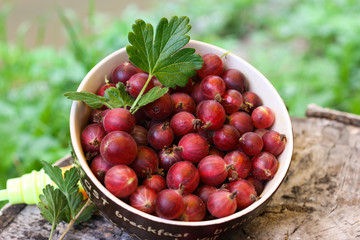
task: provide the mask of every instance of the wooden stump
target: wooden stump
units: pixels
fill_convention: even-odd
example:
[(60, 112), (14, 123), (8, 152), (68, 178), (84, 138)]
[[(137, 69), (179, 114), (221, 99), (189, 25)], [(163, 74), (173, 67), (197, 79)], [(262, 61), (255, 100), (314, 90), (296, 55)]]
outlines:
[[(353, 125), (354, 121), (348, 119), (344, 121), (338, 121), (326, 119), (326, 115), (318, 113), (327, 110), (318, 108), (315, 114), (308, 111), (308, 118), (292, 118), (294, 137), (294, 152), (292, 162), (287, 177), (266, 208), (264, 212), (231, 238), (232, 240), (243, 239), (270, 239), (274, 240), (297, 239), (360, 239), (360, 197), (359, 193), (360, 187), (360, 127)], [(9, 205), (0, 211), (0, 239), (47, 239), (49, 235), (51, 226), (47, 221), (42, 218), (37, 207), (20, 205), (15, 206)], [(95, 215), (91, 220), (78, 225), (67, 235), (66, 239), (119, 239), (123, 240), (133, 239), (126, 232), (117, 228), (100, 215)], [(66, 226), (61, 223), (56, 231), (54, 239), (58, 238)], [(336, 112), (330, 119), (344, 119), (343, 113)], [(349, 115), (357, 119), (357, 115)]]

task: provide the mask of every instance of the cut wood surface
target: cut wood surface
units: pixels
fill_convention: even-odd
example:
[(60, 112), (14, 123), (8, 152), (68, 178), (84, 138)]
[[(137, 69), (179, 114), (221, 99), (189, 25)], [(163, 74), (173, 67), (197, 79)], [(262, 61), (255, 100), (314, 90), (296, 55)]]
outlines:
[[(262, 214), (256, 218), (243, 229), (234, 234), (231, 240), (240, 239), (272, 239), (276, 240), (305, 239), (313, 240), (320, 239), (360, 239), (360, 157), (360, 127), (350, 124), (324, 118), (308, 118), (292, 118), (294, 137), (294, 152), (292, 162), (286, 178)], [(50, 223), (42, 218), (37, 207), (33, 206), (18, 205), (14, 206), (9, 204), (0, 211), (0, 239), (48, 239), (51, 227)], [(120, 230), (100, 214), (96, 214), (91, 220), (76, 226), (67, 235), (66, 239), (84, 239), (88, 240), (97, 239), (133, 239), (126, 231)], [(61, 223), (55, 233), (54, 239), (58, 238), (67, 225)]]

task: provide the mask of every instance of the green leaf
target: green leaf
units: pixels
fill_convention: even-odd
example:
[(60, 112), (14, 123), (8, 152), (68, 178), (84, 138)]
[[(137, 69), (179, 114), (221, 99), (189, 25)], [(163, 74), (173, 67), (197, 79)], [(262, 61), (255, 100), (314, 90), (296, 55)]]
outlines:
[(168, 88), (166, 87), (162, 88), (158, 86), (151, 88), (146, 94), (144, 94), (140, 99), (137, 106), (137, 109), (150, 103), (156, 100), (161, 97), (166, 93), (168, 92)]
[(61, 169), (57, 166), (53, 166), (49, 163), (45, 161), (42, 161), (42, 164), (43, 162), (45, 172), (50, 178), (58, 187), (63, 193), (64, 191), (63, 192), (64, 187), (64, 181)]
[(105, 103), (106, 102), (106, 98), (95, 94), (90, 92), (81, 91), (79, 92), (67, 92), (63, 95), (69, 99), (76, 101), (83, 101), (90, 107), (95, 109), (98, 108), (102, 107)]
[[(93, 205), (89, 205), (91, 206), (87, 206), (85, 209), (77, 219), (76, 218), (75, 224), (76, 224), (89, 220), (94, 212), (95, 210), (96, 212), (96, 207)], [(85, 203), (84, 202), (81, 206), (81, 209), (82, 207)], [(80, 208), (79, 209), (80, 211)]]
[(117, 88), (113, 87), (111, 87), (105, 90), (105, 94), (104, 96), (106, 99), (109, 105), (114, 108), (119, 108), (133, 105), (134, 99), (127, 93), (125, 85), (122, 83), (118, 83), (117, 86)]
[(41, 212), (41, 215), (47, 220), (51, 223), (52, 223), (55, 229), (56, 226), (60, 221), (65, 219), (64, 215), (64, 211), (67, 206), (67, 203), (66, 198), (59, 189), (55, 189), (52, 185), (48, 184), (43, 190), (43, 194), (39, 195), (40, 201), (38, 205), (38, 206)]
[(44, 165), (45, 172), (56, 185), (59, 189), (64, 195), (66, 197), (70, 213), (70, 218), (68, 215), (67, 219), (74, 218), (77, 210), (82, 201), (82, 195), (79, 191), (78, 183), (79, 179), (79, 174), (75, 167), (72, 168), (66, 171), (63, 178), (61, 169), (57, 166), (53, 166), (45, 161), (42, 161)]
[(192, 28), (189, 24), (189, 18), (185, 16), (181, 17), (174, 16), (169, 21), (165, 18), (161, 18), (156, 30), (155, 40), (153, 28), (150, 24), (146, 24), (143, 20), (137, 20), (132, 28), (134, 31), (129, 33), (128, 37), (130, 44), (126, 48), (130, 61), (138, 67), (151, 75), (155, 75), (162, 84), (168, 87), (185, 86), (188, 81), (188, 78), (194, 75), (195, 73), (194, 69), (199, 69), (202, 67), (203, 61), (200, 55), (196, 54), (194, 49), (190, 48), (182, 48), (189, 42), (190, 37), (185, 34)]

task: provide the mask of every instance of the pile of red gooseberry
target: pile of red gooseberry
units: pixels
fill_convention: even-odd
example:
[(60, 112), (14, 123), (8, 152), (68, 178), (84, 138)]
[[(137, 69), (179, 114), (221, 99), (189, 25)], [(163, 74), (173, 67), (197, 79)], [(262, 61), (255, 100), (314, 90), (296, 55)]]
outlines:
[[(90, 115), (89, 123), (82, 131), (81, 142), (92, 172), (112, 194), (139, 210), (164, 218), (186, 221), (199, 221), (228, 216), (249, 206), (258, 199), (266, 182), (272, 179), (278, 170), (278, 157), (286, 146), (286, 136), (271, 129), (275, 119), (274, 111), (263, 105), (262, 100), (257, 94), (249, 90), (249, 82), (241, 71), (234, 69), (226, 69), (220, 56), (210, 53), (202, 56), (204, 63), (195, 76), (191, 78), (185, 87), (170, 88), (166, 94), (132, 114), (126, 108), (93, 109)], [(103, 96), (106, 89), (121, 82), (126, 85), (126, 90), (134, 99), (138, 96), (149, 75), (127, 61), (114, 68), (109, 81), (99, 89), (97, 94)], [(156, 86), (162, 85), (154, 76), (147, 86), (145, 92)]]

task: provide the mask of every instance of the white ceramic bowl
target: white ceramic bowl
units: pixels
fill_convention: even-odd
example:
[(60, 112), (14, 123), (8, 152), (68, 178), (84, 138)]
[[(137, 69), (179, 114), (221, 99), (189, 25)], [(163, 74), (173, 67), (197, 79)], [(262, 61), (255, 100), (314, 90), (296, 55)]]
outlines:
[[(249, 89), (259, 95), (263, 101), (263, 105), (270, 107), (275, 113), (276, 120), (272, 128), (277, 131), (286, 135), (287, 139), (287, 144), (285, 149), (282, 154), (278, 157), (279, 163), (279, 168), (274, 178), (267, 183), (260, 197), (261, 198), (245, 209), (227, 217), (213, 220), (194, 222), (185, 222), (172, 220), (168, 220), (144, 213), (132, 207), (120, 200), (109, 192), (97, 179), (90, 169), (83, 152), (80, 140), (80, 135), (82, 130), (85, 126), (91, 110), (82, 102), (78, 102), (74, 101), (71, 109), (70, 120), (70, 124), (71, 138), (74, 150), (83, 171), (81, 178), (82, 185), (93, 202), (102, 213), (115, 224), (129, 233), (137, 236), (142, 239), (211, 239), (222, 238), (228, 233), (233, 234), (261, 212), (284, 179), (290, 165), (293, 149), (293, 138), (291, 122), (286, 108), (280, 96), (271, 84), (258, 70), (242, 59), (229, 52), (223, 59), (225, 68), (234, 68), (240, 70), (247, 77), (249, 84)], [(103, 83), (105, 75), (110, 75), (115, 67), (128, 59), (125, 47), (106, 57), (95, 66), (85, 77), (79, 86), (78, 91), (86, 91), (95, 92)], [(228, 51), (218, 47), (202, 42), (192, 40), (188, 43), (187, 47), (195, 48), (197, 53), (201, 55), (208, 53), (214, 53), (220, 56)]]

